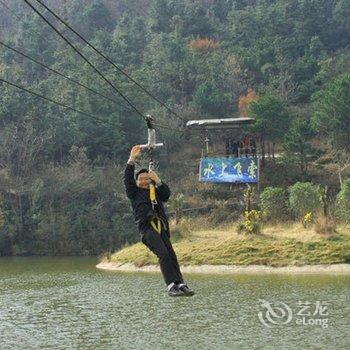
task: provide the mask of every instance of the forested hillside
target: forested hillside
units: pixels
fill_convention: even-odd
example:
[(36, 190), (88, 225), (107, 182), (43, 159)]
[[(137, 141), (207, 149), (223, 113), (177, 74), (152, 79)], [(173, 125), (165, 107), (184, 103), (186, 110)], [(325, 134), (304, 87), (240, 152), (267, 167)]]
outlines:
[[(346, 179), (350, 162), (350, 2), (346, 0), (150, 0), (146, 1), (108, 0), (42, 0), (122, 69), (178, 114), (172, 114), (114, 68), (61, 24), (35, 0), (29, 1), (57, 26), (100, 71), (144, 114), (154, 115), (166, 147), (160, 155), (160, 170), (172, 187), (174, 194), (182, 192), (195, 203), (211, 195), (230, 198), (227, 188), (217, 191), (197, 184), (196, 173), (201, 144), (197, 136), (181, 133), (183, 122), (189, 119), (248, 116), (257, 118), (252, 130), (257, 137), (260, 153), (277, 145), (284, 155), (279, 162), (266, 162), (261, 186), (288, 186), (298, 181), (317, 181), (330, 187), (336, 193), (342, 188), (345, 198), (343, 216), (349, 215), (350, 181)], [(146, 142), (147, 132), (143, 119), (112, 89), (22, 0), (1, 0), (0, 5), (0, 189), (2, 224), (0, 238), (0, 255), (33, 254), (97, 254), (139, 239), (121, 183), (122, 170), (131, 146)], [(94, 90), (90, 91), (22, 56), (13, 48)], [(75, 109), (64, 108), (19, 89), (8, 82), (25, 88)]]

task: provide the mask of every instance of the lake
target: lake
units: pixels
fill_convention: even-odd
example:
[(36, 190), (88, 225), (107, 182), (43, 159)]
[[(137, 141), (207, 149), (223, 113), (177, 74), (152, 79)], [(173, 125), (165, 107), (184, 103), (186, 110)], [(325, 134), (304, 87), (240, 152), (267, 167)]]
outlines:
[(112, 272), (95, 269), (98, 259), (89, 257), (1, 257), (0, 262), (0, 349), (183, 349), (350, 349), (350, 275), (344, 275), (228, 275), (214, 275), (184, 274), (185, 279), (196, 292), (196, 296), (175, 298), (168, 297), (162, 277), (157, 273)]

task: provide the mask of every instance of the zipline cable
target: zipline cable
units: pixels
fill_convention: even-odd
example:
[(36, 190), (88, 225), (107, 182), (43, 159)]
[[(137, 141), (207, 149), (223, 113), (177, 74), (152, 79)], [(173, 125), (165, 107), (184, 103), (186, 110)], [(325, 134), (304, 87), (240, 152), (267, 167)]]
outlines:
[[(2, 78), (0, 78), (0, 82), (5, 83), (11, 86), (18, 88), (18, 89), (26, 92), (42, 99), (59, 106), (73, 111), (89, 117), (93, 119), (98, 122), (106, 124), (113, 125), (109, 122), (101, 119), (89, 113), (75, 108), (67, 105), (63, 103), (52, 99), (46, 96), (40, 94), (34, 91), (17, 84)], [(153, 123), (154, 126), (165, 129), (169, 129), (176, 132), (181, 132), (181, 130), (172, 128), (163, 124)]]
[[(48, 66), (27, 55), (12, 47), (4, 43), (0, 40), (0, 45), (1, 45), (10, 50), (11, 50), (20, 55), (51, 71), (58, 75), (63, 77), (68, 80), (73, 82), (78, 85), (81, 86), (95, 94), (110, 101), (115, 103), (118, 104), (118, 101), (116, 101), (108, 97), (103, 95), (98, 92), (79, 82)], [(177, 132), (181, 133), (182, 131), (163, 124), (158, 123), (154, 123), (152, 124), (156, 126), (164, 129), (168, 129)], [(39, 96), (43, 98), (45, 97), (41, 96)], [(28, 90), (27, 88), (25, 91)], [(46, 96), (45, 99), (47, 99)]]
[(59, 106), (73, 111), (89, 117), (99, 122), (103, 123), (107, 123), (110, 125), (112, 124), (107, 121), (105, 121), (87, 112), (82, 111), (73, 107), (67, 105), (61, 102), (52, 99), (48, 97), (26, 88), (17, 84), (4, 79), (0, 77), (0, 81), (18, 89), (26, 92), (40, 98), (50, 102)]
[(29, 7), (49, 25), (67, 44), (82, 58), (83, 58), (85, 62), (87, 62), (90, 67), (116, 92), (126, 101), (131, 108), (145, 120), (147, 119), (138, 109), (109, 79), (105, 77), (103, 73), (91, 63), (89, 59), (74, 46), (55, 26), (41, 13), (27, 0), (23, 0)]
[[(48, 11), (57, 19), (68, 28), (75, 34), (85, 43), (108, 62), (116, 69), (125, 76), (137, 86), (145, 92), (148, 96), (152, 98), (165, 108), (171, 113), (180, 119), (184, 122), (186, 120), (180, 116), (166, 105), (166, 104), (153, 94), (150, 92), (142, 85), (125, 72), (118, 66), (107, 56), (98, 49), (92, 44), (88, 41), (65, 21), (46, 5), (46, 4), (39, 0), (34, 0), (42, 6)], [(23, 1), (27, 2), (26, 0)]]
[[(119, 102), (111, 98), (106, 96), (91, 88), (79, 82), (52, 68), (14, 48), (0, 41), (1, 45), (32, 61), (37, 64), (74, 83), (103, 98), (115, 103), (118, 104)], [(20, 86), (2, 79), (0, 80), (4, 82), (36, 96), (65, 108), (72, 110), (79, 113), (90, 117), (99, 122), (104, 123), (109, 123), (90, 114), (66, 105), (60, 102), (51, 99), (45, 96), (39, 94), (26, 88)], [(166, 125), (158, 123), (153, 123), (153, 125), (160, 128), (174, 131), (178, 133), (184, 132), (177, 128), (176, 129)], [(23, 20), (18, 15), (1, 0), (0, 3), (17, 19)], [(93, 48), (95, 48), (87, 42), (77, 32), (76, 34), (85, 42)], [(104, 57), (103, 53), (101, 55), (109, 61), (108, 57)], [(74, 29), (71, 29), (69, 25), (67, 26), (75, 33)], [(124, 105), (124, 107), (130, 110), (129, 107)], [(112, 66), (115, 63), (111, 62)], [(125, 75), (127, 75), (124, 71)]]
[[(18, 88), (18, 89), (33, 95), (49, 102), (55, 104), (59, 106), (73, 111), (91, 118), (98, 122), (106, 124), (113, 125), (109, 122), (101, 119), (89, 113), (75, 108), (67, 105), (63, 103), (52, 99), (46, 96), (40, 94), (34, 91), (2, 78), (0, 78), (0, 82), (5, 83), (11, 86)], [(156, 123), (153, 123), (154, 126), (165, 129), (169, 129), (173, 131), (181, 133), (182, 131), (178, 129), (175, 129), (165, 125)]]
[[(119, 104), (119, 101), (117, 101), (100, 93), (97, 91), (79, 82), (52, 68), (14, 48), (0, 41), (0, 44), (9, 49), (41, 66), (55, 73), (76, 84), (101, 97), (114, 103)], [(1, 4), (9, 11), (11, 15), (15, 17), (16, 19), (23, 20), (23, 18), (19, 16), (8, 6), (1, 0), (0, 0), (0, 4)], [(67, 24), (68, 28), (74, 32), (85, 42), (94, 49), (93, 45), (87, 42), (83, 37)], [(182, 132), (178, 130), (180, 129), (176, 129), (160, 124), (153, 124), (160, 127), (164, 129), (168, 129), (177, 132)], [(106, 57), (101, 53), (102, 57), (104, 57), (107, 61), (111, 60), (107, 57)], [(124, 105), (123, 107), (129, 110), (131, 110), (129, 106)], [(39, 34), (40, 33), (32, 29), (35, 33)], [(109, 62), (114, 66), (115, 66), (114, 62)], [(124, 75), (128, 76), (127, 73), (123, 72)], [(184, 120), (184, 119), (179, 116), (180, 120)], [(63, 20), (62, 22), (64, 25), (65, 23)], [(120, 69), (119, 66), (115, 68)], [(175, 116), (176, 113), (172, 111)], [(42, 6), (46, 7), (43, 3)], [(98, 51), (97, 49), (94, 51)], [(49, 8), (46, 9), (50, 10)]]
[(98, 96), (110, 101), (119, 105), (119, 102), (111, 98), (106, 96), (91, 88), (84, 84), (83, 84), (76, 80), (54, 69), (22, 52), (12, 47), (5, 43), (0, 40), (0, 45), (1, 45), (10, 50), (20, 55), (37, 64), (54, 73), (78, 85), (84, 88)]
[[(99, 92), (78, 81), (71, 78), (63, 73), (56, 70), (33, 58), (6, 44), (2, 42), (0, 42), (1, 45), (32, 61), (39, 65), (40, 65), (49, 70), (82, 87), (95, 94), (120, 106), (120, 101), (118, 101)], [(22, 17), (17, 15), (14, 11), (1, 0), (0, 0), (0, 4), (2, 4), (9, 12), (13, 17), (17, 19), (23, 21), (24, 19), (22, 15)], [(39, 35), (40, 36), (41, 34), (36, 30), (32, 28), (29, 30)], [(121, 106), (126, 109), (130, 111), (132, 111), (130, 107), (126, 105)]]
[[(73, 79), (68, 77), (62, 73), (55, 70), (34, 59), (17, 50), (17, 53), (20, 54), (28, 59), (29, 59), (38, 64), (39, 64), (57, 74), (79, 85), (100, 96), (101, 97), (106, 99), (119, 105), (120, 107), (120, 101), (118, 101), (100, 93), (93, 89), (88, 87), (81, 83)], [(11, 16), (21, 21), (25, 20), (23, 16), (19, 16), (8, 6), (1, 0), (0, 0), (0, 4), (1, 4), (7, 9)], [(40, 36), (42, 34), (36, 30), (30, 27), (30, 31)], [(132, 110), (129, 106), (125, 104), (121, 106), (129, 111), (133, 111)], [(16, 52), (16, 49), (13, 48), (3, 43), (0, 43), (7, 47), (7, 48)]]

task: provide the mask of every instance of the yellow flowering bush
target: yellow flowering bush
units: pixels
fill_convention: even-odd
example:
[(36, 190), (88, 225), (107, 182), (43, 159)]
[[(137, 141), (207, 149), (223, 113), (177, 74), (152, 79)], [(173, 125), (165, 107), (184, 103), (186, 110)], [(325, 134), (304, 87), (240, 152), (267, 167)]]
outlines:
[(249, 211), (245, 211), (243, 215), (243, 221), (239, 224), (238, 228), (238, 232), (244, 232), (250, 234), (256, 234), (260, 233), (261, 229), (262, 216), (262, 212), (260, 211), (255, 210), (251, 210)]
[(302, 224), (305, 228), (309, 226), (313, 221), (313, 216), (312, 212), (308, 212), (303, 216), (302, 223)]

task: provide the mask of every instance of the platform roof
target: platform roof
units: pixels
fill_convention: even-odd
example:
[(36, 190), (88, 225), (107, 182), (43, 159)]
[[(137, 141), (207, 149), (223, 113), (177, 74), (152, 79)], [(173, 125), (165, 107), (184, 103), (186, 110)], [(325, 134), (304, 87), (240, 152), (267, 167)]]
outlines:
[(255, 119), (251, 118), (244, 117), (242, 118), (231, 118), (211, 119), (191, 120), (187, 122), (186, 127), (193, 129), (234, 129), (242, 127), (244, 125), (248, 125), (254, 123)]

